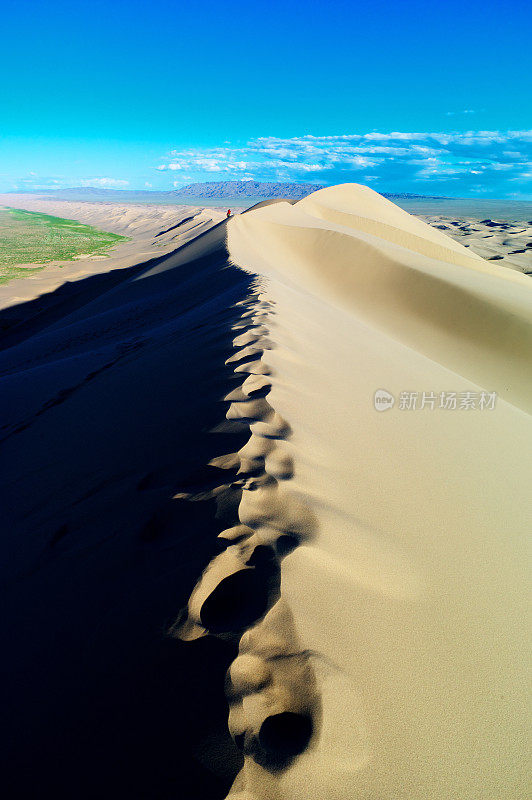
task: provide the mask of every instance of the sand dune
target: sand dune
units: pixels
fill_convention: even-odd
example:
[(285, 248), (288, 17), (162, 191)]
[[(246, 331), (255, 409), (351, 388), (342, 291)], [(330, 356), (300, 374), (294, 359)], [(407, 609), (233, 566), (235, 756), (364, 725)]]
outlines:
[[(125, 236), (131, 239), (113, 249), (108, 256), (94, 254), (64, 262), (52, 262), (43, 270), (0, 286), (0, 310), (35, 299), (40, 295), (53, 291), (69, 281), (77, 281), (86, 277), (107, 273), (118, 268), (128, 268), (169, 253), (206, 231), (225, 217), (224, 210), (187, 206), (167, 206), (97, 202), (56, 201), (36, 198), (31, 195), (0, 194), (0, 205), (43, 213), (68, 219), (74, 219), (97, 228)], [(23, 266), (31, 268), (41, 266), (36, 263), (29, 263)]]
[(2, 784), (7, 797), (52, 796), (56, 798), (224, 797), (242, 760), (229, 735), (223, 685), (225, 673), (237, 651), (231, 642), (204, 641), (183, 645), (166, 637), (167, 629), (187, 598), (196, 578), (218, 549), (216, 537), (225, 518), (232, 524), (230, 499), (219, 520), (214, 499), (192, 504), (177, 495), (220, 483), (227, 472), (207, 465), (212, 458), (244, 445), (246, 438), (238, 428), (210, 434), (224, 416), (223, 397), (236, 387), (232, 369), (224, 364), (233, 351), (231, 326), (241, 318), (234, 304), (248, 296), (250, 277), (227, 264), (224, 221), (217, 229), (218, 248), (205, 257), (198, 246), (184, 267), (174, 253), (160, 257), (164, 268), (147, 276), (154, 262), (87, 277), (15, 308), (18, 321), (3, 334), (0, 356), (2, 555), (0, 569), (4, 608), (0, 628), (4, 656), (1, 688), (3, 713)]
[[(148, 796), (250, 800), (359, 800), (526, 800), (525, 634), (526, 536), (530, 522), (532, 295), (531, 279), (488, 261), (362, 186), (346, 185), (316, 192), (300, 202), (266, 203), (217, 226), (154, 262), (83, 279), (59, 302), (55, 292), (20, 306), (0, 352), (5, 519), (8, 532), (3, 541), (7, 606), (6, 625), (8, 689), (4, 704), (11, 734), (4, 773), (13, 798), (53, 790), (55, 797)], [(395, 402), (384, 412), (374, 406), (379, 389)]]
[[(231, 260), (262, 276), (263, 291), (274, 310), (262, 320), (276, 346), (263, 355), (273, 377), (268, 402), (293, 428), (282, 448), (295, 473), (283, 490), (291, 503), (299, 502), (314, 519), (315, 530), (282, 562), (280, 595), (289, 608), (302, 651), (315, 654), (311, 661), (318, 682), (321, 710), (311, 747), (283, 773), (266, 773), (250, 752), (233, 797), (420, 798), (527, 797), (525, 744), (525, 536), (530, 523), (528, 480), (531, 465), (530, 378), (532, 288), (527, 278), (481, 260), (364, 187), (346, 186), (318, 192), (293, 206), (278, 204), (232, 220), (228, 237)], [(498, 394), (495, 410), (395, 409), (379, 414), (373, 407), (373, 394), (384, 387), (398, 398), (401, 392), (469, 392), (478, 399), (482, 390)], [(269, 489), (260, 487), (253, 492), (253, 507), (261, 507), (260, 493)], [(254, 517), (255, 536), (261, 537), (263, 521)]]
[(490, 219), (462, 218), (458, 219), (442, 215), (423, 215), (422, 219), (453, 238), (465, 247), (480, 255), (487, 260), (498, 261), (500, 265), (512, 268), (529, 275), (532, 274), (532, 221), (518, 222), (499, 221)]

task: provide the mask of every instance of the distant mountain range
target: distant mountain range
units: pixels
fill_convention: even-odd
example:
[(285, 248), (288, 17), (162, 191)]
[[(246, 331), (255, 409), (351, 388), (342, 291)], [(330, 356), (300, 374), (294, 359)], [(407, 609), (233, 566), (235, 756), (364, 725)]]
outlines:
[[(28, 193), (43, 196), (52, 196), (56, 199), (97, 200), (111, 200), (126, 202), (177, 202), (181, 199), (190, 201), (191, 199), (218, 200), (225, 198), (229, 200), (268, 199), (280, 197), (297, 200), (325, 187), (321, 185), (306, 183), (261, 182), (249, 180), (193, 183), (170, 191), (146, 190), (127, 190), (92, 187), (78, 187), (61, 189), (31, 190), (19, 191), (11, 193)], [(427, 196), (407, 193), (396, 194), (384, 193), (384, 196), (393, 199), (406, 199), (427, 198)]]
[(250, 198), (262, 197), (267, 198), (284, 197), (292, 199), (300, 199), (324, 187), (316, 184), (304, 183), (260, 182), (250, 180), (248, 181), (230, 181), (195, 183), (176, 189), (172, 194), (182, 197), (209, 198), (236, 198), (241, 197)]

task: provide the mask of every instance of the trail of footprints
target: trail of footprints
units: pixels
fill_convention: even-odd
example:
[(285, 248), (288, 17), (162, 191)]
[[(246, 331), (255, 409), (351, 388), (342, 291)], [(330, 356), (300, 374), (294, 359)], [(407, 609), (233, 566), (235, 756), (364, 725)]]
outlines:
[[(239, 640), (239, 651), (227, 674), (226, 688), (230, 709), (228, 724), (231, 735), (246, 757), (251, 758), (264, 769), (273, 772), (285, 769), (313, 740), (319, 720), (319, 697), (314, 672), (307, 653), (301, 650), (290, 610), (281, 596), (281, 560), (301, 542), (312, 536), (315, 526), (311, 513), (290, 494), (289, 481), (293, 473), (293, 464), (284, 444), (290, 433), (290, 426), (268, 403), (267, 396), (271, 388), (270, 370), (267, 364), (267, 352), (275, 346), (268, 336), (273, 312), (258, 283), (254, 288), (251, 298), (239, 304), (243, 309), (240, 321), (234, 327), (236, 353), (227, 360), (244, 379), (242, 385), (224, 398), (230, 402), (226, 419), (249, 425), (251, 436), (241, 451), (214, 459), (210, 465), (235, 470), (240, 502), (234, 505), (234, 524), (221, 531), (219, 537), (225, 548), (207, 567), (190, 596), (187, 607), (172, 628), (172, 634), (185, 640), (211, 635)], [(245, 797), (245, 767), (232, 788), (229, 798)], [(227, 495), (226, 486), (212, 492), (222, 508), (220, 516), (227, 518)]]

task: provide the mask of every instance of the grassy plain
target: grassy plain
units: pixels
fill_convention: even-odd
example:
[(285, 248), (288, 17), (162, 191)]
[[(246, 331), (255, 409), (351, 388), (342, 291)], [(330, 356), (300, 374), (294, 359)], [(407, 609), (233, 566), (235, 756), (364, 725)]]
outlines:
[[(0, 283), (5, 283), (13, 278), (22, 277), (43, 268), (45, 264), (54, 261), (69, 261), (81, 256), (95, 253), (106, 254), (109, 249), (120, 242), (125, 241), (126, 237), (100, 230), (73, 220), (64, 219), (41, 213), (7, 208), (0, 208)], [(38, 264), (42, 266), (32, 268), (21, 266), (25, 264)]]

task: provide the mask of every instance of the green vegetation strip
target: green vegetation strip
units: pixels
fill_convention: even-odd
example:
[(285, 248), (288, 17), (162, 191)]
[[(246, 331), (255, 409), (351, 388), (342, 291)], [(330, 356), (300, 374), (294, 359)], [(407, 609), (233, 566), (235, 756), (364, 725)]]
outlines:
[[(93, 254), (106, 255), (108, 250), (120, 242), (126, 241), (127, 237), (103, 231), (75, 221), (60, 218), (41, 213), (8, 208), (0, 208), (0, 283), (5, 283), (14, 278), (28, 276), (44, 268), (45, 264), (54, 261), (70, 261), (80, 256)], [(33, 263), (44, 265), (34, 268), (25, 268), (20, 265)]]

